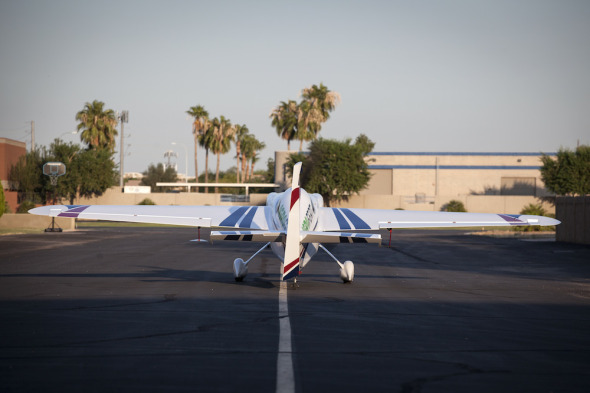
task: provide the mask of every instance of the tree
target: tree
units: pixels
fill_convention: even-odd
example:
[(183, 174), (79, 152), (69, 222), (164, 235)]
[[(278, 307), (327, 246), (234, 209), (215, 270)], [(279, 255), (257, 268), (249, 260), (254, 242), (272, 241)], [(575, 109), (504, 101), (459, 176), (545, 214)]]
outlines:
[[(212, 120), (207, 122), (207, 127), (203, 134), (199, 136), (199, 145), (205, 149), (206, 156), (205, 157), (205, 183), (208, 183), (209, 168), (208, 167), (209, 152), (212, 148), (214, 141), (214, 129)], [(205, 188), (206, 192), (208, 192), (208, 188)]]
[[(265, 148), (265, 143), (257, 139), (254, 135), (249, 134), (244, 138), (243, 145), (243, 151), (242, 170), (245, 175), (245, 181), (249, 181), (252, 176), (254, 169), (254, 165), (258, 158), (258, 152)], [(248, 161), (251, 164), (248, 167)]]
[(113, 160), (113, 153), (108, 149), (83, 149), (78, 145), (71, 142), (67, 143), (57, 138), (50, 146), (49, 150), (44, 158), (44, 162), (55, 161), (64, 163), (66, 166), (66, 175), (60, 177), (56, 186), (50, 185), (48, 176), (43, 176), (45, 189), (53, 193), (58, 197), (66, 197), (72, 205), (77, 197), (91, 197), (97, 195), (101, 195), (106, 190), (117, 183), (118, 177), (116, 170), (116, 166)]
[(0, 217), (3, 215), (6, 209), (6, 202), (4, 192), (4, 188), (0, 183)]
[(308, 192), (321, 194), (327, 206), (342, 200), (347, 200), (351, 194), (358, 193), (367, 186), (371, 176), (364, 156), (371, 152), (367, 148), (373, 144), (366, 136), (360, 135), (352, 145), (350, 138), (342, 142), (320, 138), (313, 141), (310, 146), (310, 155), (305, 155), (301, 153), (291, 155), (287, 167), (288, 172), (292, 174), (292, 167), (296, 162), (303, 161), (300, 183)]
[[(223, 116), (213, 119), (213, 133), (211, 143), (211, 149), (217, 156), (216, 178), (215, 179), (217, 184), (219, 181), (220, 158), (221, 154), (227, 153), (230, 149), (234, 134), (234, 129), (232, 126), (231, 121)], [(214, 192), (218, 193), (218, 187), (216, 187)]]
[(43, 149), (36, 149), (20, 157), (16, 164), (11, 167), (9, 172), (10, 188), (19, 192), (20, 199), (28, 199), (42, 201), (45, 199), (44, 194), (44, 185), (42, 167), (44, 162), (42, 157)]
[(288, 148), (290, 151), (290, 141), (297, 138), (300, 142), (299, 152), (302, 150), (303, 141), (310, 141), (316, 139), (323, 124), (329, 119), (330, 115), (340, 101), (340, 94), (330, 91), (326, 86), (320, 83), (320, 86), (315, 85), (302, 89), (302, 101), (298, 104), (291, 99), (287, 102), (281, 101), (281, 104), (272, 111), (270, 116), (272, 125), (276, 130), (278, 135), (282, 138), (287, 140), (288, 144)]
[[(100, 195), (109, 188), (118, 183), (118, 174), (115, 163), (112, 158), (112, 153), (105, 149), (100, 150), (82, 150), (78, 155), (73, 167), (79, 174), (80, 180), (77, 191), (78, 196), (89, 198), (96, 195)], [(73, 199), (70, 200), (73, 204)]]
[(194, 118), (193, 126), (194, 144), (195, 151), (194, 155), (195, 173), (195, 178), (198, 180), (199, 175), (198, 170), (197, 153), (197, 149), (201, 139), (204, 134), (207, 130), (209, 126), (209, 122), (208, 113), (202, 105), (198, 105), (190, 108), (186, 113)]
[(53, 186), (49, 183), (50, 179), (44, 176), (45, 188), (50, 191), (54, 198), (61, 197), (67, 198), (72, 204), (77, 195), (77, 192), (81, 182), (81, 174), (77, 167), (79, 157), (77, 156), (83, 151), (80, 146), (71, 142), (67, 143), (59, 139), (55, 139), (51, 144), (48, 153), (44, 159), (49, 162), (61, 162), (65, 164), (66, 168), (66, 175), (60, 177), (56, 186)]
[(159, 163), (156, 165), (150, 164), (147, 170), (143, 172), (143, 176), (140, 185), (150, 186), (153, 192), (162, 192), (163, 188), (156, 185), (159, 182), (177, 182), (177, 174), (175, 169), (171, 167), (164, 169), (163, 163)]
[(236, 146), (236, 157), (237, 161), (236, 172), (236, 183), (244, 183), (244, 173), (242, 170), (242, 178), (240, 182), (240, 161), (241, 163), (243, 153), (241, 147), (243, 141), (249, 131), (245, 125), (237, 125), (237, 123), (234, 127), (235, 134), (234, 139)]
[(556, 158), (543, 154), (541, 158), (543, 165), (541, 168), (541, 177), (548, 190), (558, 195), (583, 195), (590, 194), (590, 146), (585, 145), (581, 145), (574, 151), (567, 149), (560, 149)]
[(341, 99), (339, 94), (331, 91), (324, 85), (320, 82), (320, 86), (314, 85), (308, 88), (303, 89), (302, 94), (302, 101), (300, 105), (304, 107), (304, 130), (307, 130), (312, 133), (315, 140), (321, 128), (321, 124), (327, 121), (330, 116), (330, 112), (332, 112)]
[[(57, 198), (66, 197), (72, 205), (75, 199), (80, 196), (91, 197), (95, 195), (100, 195), (107, 189), (115, 184), (118, 180), (114, 162), (112, 158), (113, 153), (106, 149), (82, 149), (80, 145), (64, 142), (57, 138), (48, 149), (44, 148), (31, 152), (20, 158), (16, 165), (11, 168), (10, 177), (13, 187), (19, 191), (21, 199), (43, 202), (52, 202), (51, 195)], [(50, 185), (50, 178), (42, 174), (42, 168), (45, 162), (63, 162), (66, 166), (66, 174), (60, 177), (56, 186)]]
[(118, 132), (115, 128), (117, 124), (117, 120), (114, 111), (110, 109), (104, 110), (105, 103), (95, 100), (91, 103), (86, 103), (83, 110), (79, 111), (76, 115), (76, 120), (80, 122), (77, 127), (78, 131), (82, 131), (81, 136), (81, 140), (91, 148), (98, 149), (105, 148), (114, 153), (115, 141)]
[(290, 144), (291, 140), (295, 139), (297, 135), (297, 127), (298, 107), (296, 101), (290, 100), (287, 102), (281, 101), (281, 104), (272, 111), (270, 117), (272, 120), (271, 125), (275, 127), (278, 136), (287, 141), (288, 150), (290, 150)]

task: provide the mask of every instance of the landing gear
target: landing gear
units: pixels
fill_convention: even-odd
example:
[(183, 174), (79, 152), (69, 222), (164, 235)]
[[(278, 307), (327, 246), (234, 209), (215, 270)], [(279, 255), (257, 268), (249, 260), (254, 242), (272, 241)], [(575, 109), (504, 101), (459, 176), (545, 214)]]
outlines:
[(253, 258), (270, 245), (271, 242), (267, 243), (260, 249), (255, 253), (246, 261), (240, 258), (235, 258), (233, 268), (234, 273), (234, 277), (236, 282), (242, 282), (248, 272), (248, 264)]
[(352, 261), (346, 261), (342, 263), (331, 253), (321, 244), (318, 246), (327, 253), (331, 258), (335, 260), (340, 267), (340, 277), (345, 284), (353, 282), (354, 276), (354, 265)]

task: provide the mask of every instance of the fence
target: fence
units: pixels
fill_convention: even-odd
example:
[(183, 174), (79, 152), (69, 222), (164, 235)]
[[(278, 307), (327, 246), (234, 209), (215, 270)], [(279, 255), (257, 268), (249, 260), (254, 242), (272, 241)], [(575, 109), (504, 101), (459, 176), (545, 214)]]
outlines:
[(556, 218), (562, 222), (557, 226), (556, 237), (557, 241), (585, 244), (590, 244), (590, 196), (582, 196), (578, 197), (556, 197)]

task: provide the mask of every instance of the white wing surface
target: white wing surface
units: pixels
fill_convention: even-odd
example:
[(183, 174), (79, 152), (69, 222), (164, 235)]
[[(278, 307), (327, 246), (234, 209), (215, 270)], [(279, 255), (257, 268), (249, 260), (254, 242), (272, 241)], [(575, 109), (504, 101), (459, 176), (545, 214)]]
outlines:
[(28, 212), (32, 214), (59, 217), (67, 217), (98, 220), (179, 225), (198, 227), (218, 227), (268, 230), (265, 214), (265, 207), (261, 206), (170, 206), (136, 205), (125, 206), (113, 205), (57, 205), (35, 208)]
[(345, 208), (321, 208), (321, 217), (324, 231), (352, 231), (373, 230), (395, 228), (440, 228), (463, 227), (500, 226), (557, 225), (561, 222), (549, 217), (526, 215), (496, 214), (486, 213), (464, 213), (416, 211)]

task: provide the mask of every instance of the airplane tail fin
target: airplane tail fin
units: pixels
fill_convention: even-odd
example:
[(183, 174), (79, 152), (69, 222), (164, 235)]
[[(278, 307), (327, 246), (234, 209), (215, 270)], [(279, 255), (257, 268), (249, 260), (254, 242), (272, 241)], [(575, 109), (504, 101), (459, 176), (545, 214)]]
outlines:
[(302, 163), (300, 162), (293, 167), (293, 177), (291, 190), (290, 207), (288, 218), (286, 241), (285, 248), (285, 253), (282, 276), (283, 281), (296, 277), (299, 273), (300, 267), (300, 255), (301, 245), (300, 232), (301, 228), (300, 219), (300, 193), (299, 180)]

